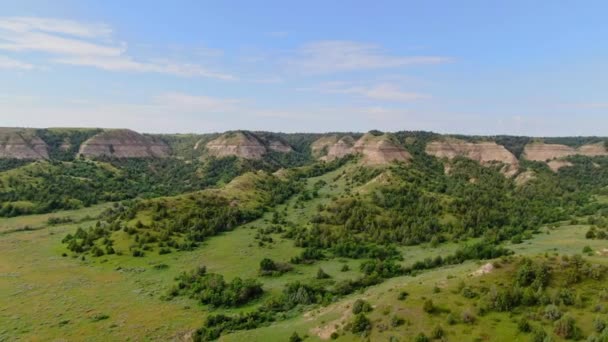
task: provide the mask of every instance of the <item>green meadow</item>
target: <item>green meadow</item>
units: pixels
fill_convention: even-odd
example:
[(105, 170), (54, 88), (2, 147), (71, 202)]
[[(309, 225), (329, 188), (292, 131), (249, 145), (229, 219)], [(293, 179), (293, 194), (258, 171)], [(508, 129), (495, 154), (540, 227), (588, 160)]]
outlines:
[[(0, 220), (0, 251), (0, 300), (3, 304), (0, 310), (0, 339), (5, 340), (51, 340), (56, 339), (100, 341), (115, 340), (165, 340), (183, 337), (203, 323), (207, 309), (192, 300), (181, 298), (165, 301), (160, 298), (179, 273), (203, 265), (229, 279), (238, 276), (244, 278), (257, 276), (259, 261), (265, 257), (285, 261), (300, 252), (290, 242), (274, 235), (274, 243), (260, 247), (254, 237), (257, 228), (268, 224), (270, 215), (208, 240), (196, 251), (157, 255), (151, 254), (145, 258), (110, 256), (83, 259), (62, 256), (66, 251), (60, 240), (66, 234), (93, 222), (85, 220), (98, 214), (105, 206), (51, 214), (26, 216)], [(325, 307), (313, 308), (294, 317), (262, 328), (225, 335), (222, 340), (235, 341), (245, 338), (252, 340), (286, 341), (294, 331), (313, 340), (328, 338), (331, 331), (346, 324), (351, 317), (350, 308), (355, 299), (364, 298), (374, 305), (375, 309), (369, 316), (377, 324), (390, 326), (387, 321), (394, 315), (401, 315), (408, 323), (404, 326), (383, 331), (373, 330), (370, 340), (387, 340), (396, 335), (404, 340), (445, 320), (445, 314), (429, 317), (420, 311), (425, 298), (432, 298), (448, 309), (456, 311), (467, 305), (465, 300), (453, 297), (450, 290), (463, 279), (489, 283), (507, 281), (501, 278), (501, 270), (475, 278), (469, 275), (480, 267), (480, 263), (468, 262), (464, 264), (423, 272), (415, 277), (410, 276), (394, 278)], [(595, 252), (607, 247), (605, 241), (584, 239), (587, 225), (565, 225), (552, 229), (545, 228), (530, 240), (507, 246), (519, 255), (560, 254), (581, 253), (584, 246), (590, 246)], [(517, 330), (509, 313), (492, 313), (475, 325), (446, 327), (451, 340), (465, 340), (469, 337), (477, 337), (483, 340), (527, 341)], [(277, 292), (289, 281), (312, 279), (320, 266), (336, 280), (356, 277), (356, 271), (339, 272), (344, 263), (357, 271), (359, 260), (333, 259), (310, 265), (298, 265), (294, 271), (279, 277), (260, 277), (268, 293)], [(434, 248), (427, 246), (404, 247), (403, 251), (407, 261), (448, 253), (455, 247), (447, 244)], [(47, 226), (48, 218), (66, 216), (85, 222)], [(608, 265), (608, 257), (596, 253), (587, 258)], [(396, 300), (397, 294), (405, 288), (410, 295), (406, 301)], [(359, 340), (357, 336), (346, 334), (337, 338), (344, 341)], [(296, 217), (307, 215), (304, 209), (289, 212)], [(249, 309), (245, 307), (224, 311), (233, 312)], [(431, 292), (434, 286), (443, 289), (438, 293)], [(26, 225), (34, 230), (18, 230)], [(168, 265), (160, 270), (156, 266), (161, 264)]]
[[(355, 172), (356, 164), (348, 164), (320, 176), (306, 179), (305, 190), (312, 190), (321, 180), (326, 184), (318, 189), (318, 195), (301, 202), (296, 196), (266, 212), (261, 218), (208, 238), (193, 251), (177, 251), (162, 255), (150, 250), (143, 259), (126, 255), (82, 256), (71, 253), (61, 241), (66, 235), (95, 224), (97, 216), (113, 204), (105, 204), (83, 209), (0, 219), (0, 340), (45, 341), (49, 340), (88, 341), (146, 341), (189, 340), (193, 331), (201, 326), (209, 313), (234, 314), (253, 310), (269, 297), (280, 294), (286, 284), (314, 279), (320, 267), (336, 281), (355, 279), (360, 275), (359, 266), (365, 259), (334, 258), (309, 264), (294, 265), (294, 270), (280, 276), (259, 277), (259, 263), (264, 258), (286, 263), (304, 250), (278, 233), (267, 234), (273, 241), (262, 243), (256, 236), (261, 229), (272, 227), (275, 212), (296, 225), (307, 225), (320, 207), (344, 195), (348, 179), (339, 175)], [(414, 275), (397, 277), (347, 296), (331, 304), (299, 307), (289, 312), (284, 319), (256, 329), (239, 331), (223, 335), (221, 341), (288, 341), (294, 332), (308, 341), (335, 339), (339, 341), (410, 341), (421, 333), (430, 335), (435, 327), (441, 326), (450, 341), (530, 341), (530, 336), (519, 331), (516, 323), (523, 312), (490, 312), (472, 324), (447, 325), (448, 314), (460, 315), (464, 310), (476, 310), (476, 301), (457, 295), (457, 289), (463, 281), (475, 287), (509, 283), (512, 274), (507, 271), (514, 266), (508, 262), (486, 274), (473, 276), (474, 272), (487, 263), (469, 261), (462, 264), (422, 271)], [(186, 297), (163, 299), (177, 275), (203, 265), (209, 272), (221, 274), (228, 280), (238, 277), (259, 279), (265, 291), (262, 297), (242, 307), (230, 309), (212, 309)], [(530, 239), (518, 244), (504, 243), (516, 256), (543, 257), (578, 254), (588, 245), (593, 251), (586, 256), (591, 262), (608, 265), (608, 257), (601, 253), (608, 245), (605, 240), (589, 240), (584, 238), (589, 225), (563, 223), (555, 228), (544, 227)], [(453, 254), (461, 241), (399, 247), (404, 267), (428, 258)], [(353, 318), (352, 305), (358, 299), (365, 299), (375, 308), (367, 315), (375, 326), (366, 338), (353, 334), (346, 328)], [(586, 309), (571, 309), (582, 329), (589, 334), (592, 317)], [(116, 249), (126, 249), (129, 243), (125, 232), (116, 232)], [(432, 299), (440, 309), (434, 314), (425, 313), (422, 308), (427, 299)], [(408, 298), (400, 301), (398, 295), (407, 290)], [(374, 191), (368, 184), (358, 190)], [(391, 322), (398, 318), (403, 322), (396, 326)], [(581, 292), (592, 289), (583, 284)], [(49, 224), (62, 219), (65, 223)]]

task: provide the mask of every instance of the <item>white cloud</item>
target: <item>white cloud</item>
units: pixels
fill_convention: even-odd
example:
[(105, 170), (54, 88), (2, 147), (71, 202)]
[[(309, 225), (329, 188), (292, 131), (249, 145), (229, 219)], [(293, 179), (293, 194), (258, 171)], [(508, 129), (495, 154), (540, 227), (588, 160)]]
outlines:
[(166, 93), (156, 97), (154, 102), (158, 105), (174, 111), (189, 112), (214, 113), (232, 111), (238, 108), (237, 106), (243, 103), (243, 100), (237, 99), (230, 99), (218, 98), (201, 95), (193, 95), (175, 92)]
[(31, 70), (35, 68), (34, 65), (9, 58), (4, 56), (0, 56), (0, 69), (6, 69), (27, 70)]
[(325, 93), (344, 94), (358, 95), (373, 100), (395, 102), (408, 102), (431, 98), (431, 96), (427, 94), (416, 92), (412, 92), (404, 91), (394, 84), (386, 83), (362, 86), (358, 85), (354, 86), (344, 82), (329, 82), (312, 89)]
[(436, 64), (448, 62), (449, 58), (437, 56), (396, 56), (388, 55), (376, 45), (349, 41), (319, 41), (305, 45), (298, 50), (298, 56), (285, 61), (287, 65), (305, 72), (320, 73), (324, 73), (400, 67), (418, 64)]
[(107, 57), (113, 57), (122, 55), (126, 50), (126, 44), (106, 45), (99, 44), (73, 38), (66, 38), (53, 34), (37, 32), (15, 33), (16, 32), (0, 33), (0, 49), (18, 52), (29, 51), (35, 51), (60, 55), (81, 55)]
[(0, 29), (4, 29), (10, 31), (22, 33), (26, 33), (36, 31), (50, 32), (88, 38), (101, 37), (107, 37), (111, 35), (112, 31), (110, 27), (104, 24), (84, 24), (79, 22), (68, 20), (48, 18), (28, 17), (11, 17), (9, 18), (0, 18)]
[(209, 70), (201, 65), (171, 61), (144, 60), (135, 58), (127, 54), (127, 44), (123, 42), (117, 42), (113, 39), (111, 28), (104, 24), (95, 24), (48, 18), (22, 17), (0, 18), (0, 49), (15, 52), (37, 52), (54, 56), (49, 61), (64, 64), (94, 67), (105, 70), (116, 71), (143, 72), (166, 74), (187, 77), (199, 77), (223, 80), (237, 80), (235, 76), (224, 73)]
[(212, 78), (222, 80), (235, 80), (238, 78), (232, 75), (208, 70), (199, 65), (195, 64), (177, 63), (168, 61), (164, 62), (143, 62), (137, 61), (128, 56), (121, 56), (113, 58), (90, 56), (77, 56), (75, 57), (68, 57), (53, 59), (56, 63), (81, 66), (89, 66), (111, 71), (116, 71), (139, 72), (143, 73), (147, 72), (167, 74), (186, 77), (199, 77)]

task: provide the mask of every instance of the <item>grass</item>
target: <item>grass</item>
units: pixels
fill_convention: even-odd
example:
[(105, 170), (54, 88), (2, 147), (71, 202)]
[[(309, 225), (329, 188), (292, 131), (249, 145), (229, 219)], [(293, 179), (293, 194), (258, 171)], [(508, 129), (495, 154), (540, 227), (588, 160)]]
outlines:
[[(207, 239), (201, 247), (189, 252), (175, 252), (164, 256), (150, 251), (145, 258), (113, 255), (86, 259), (62, 257), (67, 251), (60, 240), (68, 233), (72, 233), (80, 226), (91, 225), (93, 220), (47, 227), (49, 217), (70, 217), (77, 221), (96, 216), (110, 203), (83, 209), (49, 214), (0, 219), (0, 331), (0, 340), (50, 340), (57, 339), (99, 341), (114, 340), (171, 340), (201, 326), (209, 309), (201, 306), (193, 300), (181, 297), (165, 302), (161, 298), (179, 273), (204, 264), (210, 272), (223, 274), (227, 279), (257, 277), (260, 259), (268, 257), (276, 261), (287, 261), (302, 250), (273, 233), (273, 243), (260, 247), (255, 237), (258, 228), (271, 226), (272, 213), (229, 232)], [(472, 303), (450, 292), (461, 280), (490, 283), (508, 281), (501, 271), (473, 279), (469, 275), (480, 267), (480, 263), (468, 262), (461, 265), (445, 267), (423, 273), (415, 277), (398, 277), (344, 298), (326, 307), (311, 308), (296, 317), (254, 330), (238, 332), (222, 337), (222, 341), (286, 341), (295, 330), (313, 342), (350, 320), (350, 307), (356, 298), (364, 298), (376, 307), (370, 316), (375, 325), (369, 340), (388, 341), (393, 335), (403, 342), (421, 332), (429, 334), (434, 325), (441, 324), (451, 340), (528, 341), (529, 337), (518, 333), (514, 319), (506, 314), (490, 314), (477, 324), (449, 326), (445, 323), (445, 314), (428, 315), (420, 310), (425, 298), (431, 298), (443, 308), (459, 313)], [(547, 229), (521, 244), (507, 246), (518, 254), (533, 256), (546, 253), (572, 254), (581, 252), (585, 245), (597, 250), (608, 247), (605, 241), (584, 239), (587, 225), (564, 225), (552, 230)], [(296, 207), (297, 199), (293, 198), (274, 209), (286, 213), (286, 219), (297, 224), (306, 225), (318, 206), (343, 193), (347, 182), (338, 176), (353, 165), (348, 164), (338, 170), (307, 180), (308, 189), (321, 179), (329, 184), (319, 190), (319, 196)], [(357, 278), (360, 260), (334, 259), (317, 262), (313, 265), (297, 265), (293, 271), (278, 277), (260, 277), (268, 294), (278, 293), (287, 282), (314, 278), (319, 266), (336, 280)], [(401, 247), (405, 265), (428, 257), (451, 254), (458, 247), (455, 242), (433, 248), (427, 245)], [(398, 328), (390, 328), (389, 319), (395, 314), (410, 322)], [(243, 308), (214, 311), (232, 313), (250, 309), (262, 300)], [(347, 334), (339, 337), (339, 341), (361, 340), (358, 336)], [(404, 301), (397, 300), (398, 293), (405, 290), (411, 295)], [(608, 258), (594, 255), (591, 261), (607, 264)], [(345, 262), (352, 271), (340, 272)], [(442, 290), (438, 293), (433, 292), (434, 286)], [(33, 230), (19, 230), (27, 225)], [(387, 326), (383, 332), (377, 326)]]
[[(291, 241), (283, 240), (276, 234), (272, 238), (277, 242), (261, 248), (255, 239), (256, 228), (269, 225), (271, 214), (233, 231), (209, 239), (195, 251), (159, 255), (150, 252), (144, 259), (125, 256), (106, 256), (99, 258), (85, 258), (61, 257), (62, 253), (69, 253), (60, 240), (68, 233), (72, 233), (80, 226), (92, 225), (93, 221), (47, 227), (49, 217), (70, 217), (76, 220), (96, 216), (110, 204), (85, 209), (49, 214), (0, 219), (0, 249), (0, 302), (9, 304), (0, 307), (0, 340), (27, 340), (64, 338), (82, 340), (167, 340), (201, 326), (206, 312), (194, 300), (179, 298), (168, 302), (160, 299), (174, 281), (175, 276), (184, 271), (188, 271), (199, 265), (206, 265), (209, 271), (223, 274), (228, 279), (238, 276), (244, 278), (257, 276), (260, 260), (266, 256), (278, 261), (287, 261), (301, 251)], [(359, 260), (326, 260), (313, 265), (298, 265), (294, 271), (279, 277), (260, 278), (268, 292), (278, 292), (286, 282), (313, 278), (320, 266), (337, 280), (356, 277)], [(290, 211), (290, 219), (304, 221), (307, 215), (315, 212), (313, 205), (329, 200), (327, 195), (340, 190), (327, 188), (319, 198), (311, 200), (304, 209)], [(345, 261), (353, 271), (339, 272)], [(15, 231), (27, 225), (35, 230)], [(292, 200), (281, 207), (294, 206)], [(329, 173), (323, 177), (336, 176)], [(168, 265), (158, 269), (159, 264)], [(248, 310), (244, 308), (232, 311)], [(310, 184), (317, 180), (311, 179)]]
[(26, 227), (29, 229), (34, 230), (44, 228), (48, 226), (48, 218), (63, 218), (68, 217), (75, 221), (88, 220), (86, 219), (97, 217), (102, 211), (111, 206), (111, 203), (106, 203), (81, 209), (63, 211), (55, 213), (21, 216), (10, 218), (0, 218), (0, 235), (22, 230)]
[[(517, 320), (509, 313), (491, 313), (483, 317), (482, 321), (472, 325), (460, 324), (451, 326), (446, 323), (447, 312), (431, 315), (422, 311), (424, 299), (431, 298), (443, 311), (451, 310), (458, 318), (463, 309), (471, 308), (474, 312), (475, 307), (473, 302), (451, 292), (462, 280), (488, 286), (498, 283), (509, 283), (511, 280), (502, 269), (477, 278), (470, 275), (483, 264), (479, 262), (467, 262), (461, 265), (449, 266), (425, 272), (415, 277), (409, 276), (394, 278), (360, 293), (349, 296), (325, 308), (316, 309), (295, 318), (251, 331), (243, 331), (226, 336), (222, 341), (237, 341), (245, 339), (257, 341), (286, 341), (295, 330), (301, 336), (308, 336), (307, 341), (322, 341), (318, 334), (336, 330), (335, 326), (343, 327), (351, 318), (350, 310), (353, 302), (360, 297), (368, 301), (376, 308), (369, 316), (375, 327), (369, 337), (371, 341), (388, 341), (394, 336), (400, 341), (411, 341), (418, 333), (423, 332), (429, 336), (434, 326), (439, 325), (447, 332), (450, 341), (469, 341), (477, 338), (482, 341), (529, 341), (531, 335), (520, 333), (517, 328)], [(591, 240), (585, 239), (584, 235), (589, 227), (584, 225), (565, 225), (552, 230), (547, 229), (521, 244), (507, 246), (519, 255), (534, 257), (546, 253), (564, 255), (581, 254), (582, 248), (588, 245), (595, 250), (608, 247), (606, 241)], [(408, 252), (416, 260), (444, 253), (455, 247), (448, 244), (435, 249), (421, 246), (403, 248), (407, 259)], [(580, 327), (587, 332), (591, 332), (591, 323), (594, 317), (586, 310), (571, 309)], [(392, 328), (389, 320), (394, 314), (407, 321), (402, 327)], [(336, 341), (359, 341), (361, 337), (348, 333), (339, 337)], [(593, 262), (608, 265), (608, 258), (597, 255), (587, 258)], [(410, 294), (405, 301), (398, 301), (398, 293), (404, 290)], [(386, 331), (379, 331), (378, 326), (388, 327)], [(441, 290), (438, 294), (433, 291), (436, 286)], [(551, 331), (552, 326), (544, 326), (546, 331)]]

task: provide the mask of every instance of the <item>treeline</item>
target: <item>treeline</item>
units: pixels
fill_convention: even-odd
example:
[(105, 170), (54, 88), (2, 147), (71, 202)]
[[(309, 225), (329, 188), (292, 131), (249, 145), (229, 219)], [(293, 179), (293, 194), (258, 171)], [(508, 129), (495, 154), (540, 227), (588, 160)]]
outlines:
[(98, 161), (91, 161), (78, 159), (71, 162), (34, 163), (8, 171), (4, 176), (0, 175), (0, 212), (0, 216), (15, 216), (27, 214), (44, 213), (68, 209), (76, 209), (100, 203), (130, 199), (138, 197), (147, 198), (175, 195), (200, 190), (221, 183), (228, 182), (246, 170), (230, 159), (223, 160), (211, 159), (204, 163), (196, 162), (187, 163), (177, 159), (116, 159), (103, 158)]

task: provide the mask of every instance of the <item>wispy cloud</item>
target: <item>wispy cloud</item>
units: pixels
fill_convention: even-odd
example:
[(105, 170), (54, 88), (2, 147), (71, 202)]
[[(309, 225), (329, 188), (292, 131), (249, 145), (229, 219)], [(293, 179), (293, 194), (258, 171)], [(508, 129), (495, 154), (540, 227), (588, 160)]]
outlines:
[(388, 54), (376, 45), (350, 41), (319, 41), (305, 45), (298, 49), (296, 56), (287, 60), (286, 64), (290, 67), (296, 68), (304, 72), (323, 73), (365, 70), (373, 69), (392, 68), (420, 64), (438, 64), (448, 62), (450, 59), (446, 57), (436, 56), (395, 56)]
[(25, 70), (31, 70), (35, 68), (35, 66), (31, 64), (17, 60), (9, 58), (10, 57), (0, 56), (0, 69), (4, 69)]
[(0, 28), (10, 31), (24, 33), (36, 31), (51, 32), (86, 38), (103, 37), (109, 37), (112, 32), (111, 28), (107, 25), (103, 24), (93, 24), (89, 23), (85, 24), (75, 21), (49, 18), (29, 17), (11, 17), (7, 18), (0, 18)]
[(178, 63), (169, 61), (163, 62), (145, 62), (137, 61), (128, 56), (121, 56), (113, 58), (94, 56), (70, 56), (66, 57), (53, 59), (52, 61), (57, 63), (80, 66), (89, 66), (111, 71), (142, 72), (159, 73), (187, 77), (199, 77), (212, 78), (222, 80), (237, 80), (238, 78), (232, 75), (208, 70), (197, 64)]
[(136, 58), (127, 54), (127, 43), (117, 41), (113, 37), (113, 32), (109, 25), (48, 18), (26, 17), (11, 17), (9, 18), (0, 18), (0, 50), (16, 52), (37, 52), (53, 56), (50, 61), (56, 63), (94, 67), (106, 70), (117, 71), (159, 73), (185, 77), (200, 77), (224, 80), (237, 80), (236, 76), (221, 72), (210, 70), (200, 65), (175, 61), (161, 61)]
[(219, 113), (232, 111), (238, 108), (244, 101), (240, 99), (226, 98), (220, 98), (201, 95), (194, 95), (176, 92), (171, 92), (160, 95), (155, 98), (155, 104), (173, 110), (181, 112)]
[[(346, 94), (362, 96), (366, 98), (379, 101), (400, 102), (408, 102), (431, 98), (430, 95), (418, 92), (405, 91), (395, 84), (385, 83), (370, 85), (354, 85), (344, 82), (329, 82), (311, 89), (322, 93), (339, 94)], [(311, 90), (310, 88), (304, 90)]]

